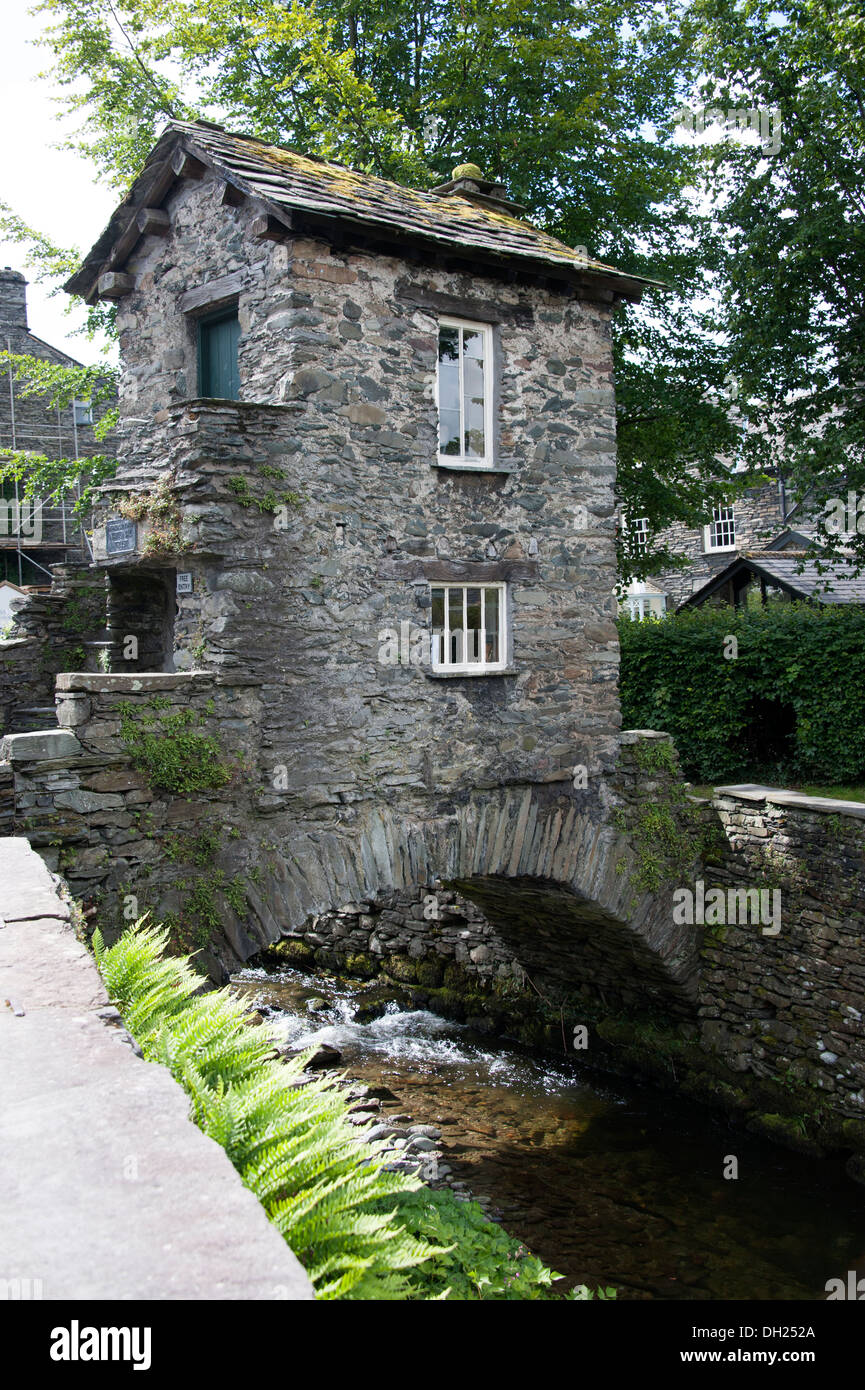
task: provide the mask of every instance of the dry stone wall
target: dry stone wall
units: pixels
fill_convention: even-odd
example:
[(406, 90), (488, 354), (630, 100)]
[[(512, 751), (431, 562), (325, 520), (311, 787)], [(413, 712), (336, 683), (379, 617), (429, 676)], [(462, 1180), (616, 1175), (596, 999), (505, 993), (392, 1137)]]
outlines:
[(720, 789), (714, 804), (732, 851), (714, 879), (780, 892), (778, 934), (732, 921), (706, 930), (700, 995), (703, 1039), (736, 1070), (814, 1088), (837, 1113), (865, 1122), (865, 958), (862, 947), (865, 936), (865, 807), (755, 786), (750, 789)]

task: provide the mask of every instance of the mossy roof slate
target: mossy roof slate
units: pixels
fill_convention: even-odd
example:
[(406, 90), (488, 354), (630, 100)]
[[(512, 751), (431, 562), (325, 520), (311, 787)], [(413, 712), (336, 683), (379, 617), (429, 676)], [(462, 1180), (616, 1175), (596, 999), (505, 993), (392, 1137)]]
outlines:
[(562, 276), (578, 284), (600, 279), (615, 293), (637, 300), (648, 280), (626, 274), (603, 262), (578, 256), (573, 248), (516, 217), (454, 194), (446, 196), (405, 187), (395, 182), (301, 154), (205, 123), (171, 121), (125, 199), (79, 269), (65, 285), (68, 291), (92, 298), (98, 276), (105, 270), (120, 270), (134, 243), (134, 219), (141, 208), (159, 204), (173, 181), (169, 162), (178, 145), (280, 218), (289, 219), (293, 210), (458, 253), (483, 261), (506, 262)]

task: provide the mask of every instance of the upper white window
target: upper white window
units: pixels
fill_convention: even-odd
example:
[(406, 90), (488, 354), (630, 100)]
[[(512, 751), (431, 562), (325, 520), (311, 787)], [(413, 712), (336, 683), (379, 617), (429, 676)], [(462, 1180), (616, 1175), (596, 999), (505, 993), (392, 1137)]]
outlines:
[(506, 586), (496, 585), (431, 585), (432, 610), (431, 663), (433, 671), (474, 674), (504, 669), (506, 665), (506, 631), (505, 622)]
[(643, 552), (647, 549), (649, 536), (649, 520), (648, 516), (637, 517), (632, 520), (622, 516), (622, 529), (632, 552)]
[(491, 326), (457, 319), (442, 318), (439, 325), (437, 396), (439, 427), (439, 461), (480, 468), (493, 464), (492, 373), (493, 340)]
[(722, 505), (713, 507), (712, 521), (709, 526), (704, 528), (704, 549), (715, 551), (736, 549), (735, 520), (733, 505)]
[(92, 407), (91, 402), (77, 399), (73, 401), (74, 422), (76, 426), (92, 425)]

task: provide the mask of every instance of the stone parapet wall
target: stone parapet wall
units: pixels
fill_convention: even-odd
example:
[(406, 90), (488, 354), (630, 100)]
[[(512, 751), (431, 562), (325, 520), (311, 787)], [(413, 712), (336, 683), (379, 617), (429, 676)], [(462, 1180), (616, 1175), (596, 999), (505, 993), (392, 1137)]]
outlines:
[[(228, 958), (242, 960), (261, 944), (250, 940), (239, 925), (247, 910), (239, 878), (251, 852), (235, 825), (258, 736), (259, 704), (254, 682), (222, 687), (211, 673), (108, 675), (65, 673), (56, 681), (59, 730), (8, 736), (0, 744), (0, 755), (13, 775), (17, 832), (25, 834), (53, 870), (63, 872), (74, 895), (100, 911), (99, 921), (109, 939), (148, 909), (160, 920), (177, 920), (177, 947), (216, 946), (216, 936), (233, 945)], [(190, 740), (204, 740), (202, 757), (189, 759)], [(218, 976), (222, 970), (212, 952), (208, 962)], [(197, 768), (196, 785), (190, 785), (189, 767)], [(162, 774), (176, 785), (161, 785)], [(154, 755), (153, 737), (161, 742)]]
[(865, 1121), (865, 854), (865, 806), (759, 787), (719, 788), (713, 801), (731, 850), (719, 868), (706, 869), (705, 882), (780, 891), (780, 929), (774, 935), (757, 925), (731, 923), (706, 927), (700, 994), (701, 1029), (705, 1045), (724, 1057), (734, 1070), (812, 1087), (825, 1096), (834, 1112)]

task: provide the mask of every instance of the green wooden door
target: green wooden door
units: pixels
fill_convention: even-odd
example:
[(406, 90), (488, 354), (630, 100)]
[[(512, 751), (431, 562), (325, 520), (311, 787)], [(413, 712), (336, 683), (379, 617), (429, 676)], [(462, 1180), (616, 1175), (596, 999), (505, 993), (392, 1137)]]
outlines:
[(199, 324), (199, 395), (204, 398), (239, 399), (238, 345), (240, 333), (237, 313), (233, 311), (229, 313), (202, 320)]

